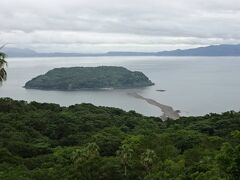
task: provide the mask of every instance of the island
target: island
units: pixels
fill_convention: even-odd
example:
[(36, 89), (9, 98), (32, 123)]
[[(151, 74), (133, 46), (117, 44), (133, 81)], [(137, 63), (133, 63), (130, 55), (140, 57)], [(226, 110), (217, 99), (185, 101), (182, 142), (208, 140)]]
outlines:
[(60, 90), (69, 91), (87, 89), (114, 89), (133, 88), (137, 88), (151, 86), (155, 84), (141, 72), (137, 71), (131, 71), (123, 67), (111, 66), (100, 66), (98, 67), (80, 67), (60, 68), (56, 68), (47, 72), (46, 74), (38, 76), (27, 82), (24, 87), (27, 89), (55, 90)]

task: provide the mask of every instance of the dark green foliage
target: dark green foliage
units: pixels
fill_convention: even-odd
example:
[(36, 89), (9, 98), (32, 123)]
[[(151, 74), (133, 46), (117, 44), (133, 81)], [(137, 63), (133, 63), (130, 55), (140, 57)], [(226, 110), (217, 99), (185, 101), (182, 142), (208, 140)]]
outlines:
[(130, 71), (125, 68), (121, 67), (107, 66), (101, 66), (99, 67), (83, 67), (61, 68), (57, 68), (52, 70), (48, 72), (44, 75), (41, 75), (27, 82), (25, 85), (26, 88), (38, 89), (55, 90), (73, 90), (88, 89), (111, 88), (132, 88), (150, 86), (154, 84), (141, 72), (136, 71), (134, 72)]
[(157, 180), (162, 179), (203, 180), (207, 179), (216, 180), (222, 179), (237, 180), (240, 176), (240, 113), (234, 112), (226, 112), (221, 115), (211, 114), (201, 117), (183, 117), (176, 121), (170, 120), (162, 122), (160, 118), (142, 116), (133, 111), (128, 112), (115, 108), (99, 107), (89, 104), (74, 105), (69, 107), (60, 107), (59, 105), (33, 102), (16, 101), (3, 97), (0, 101), (0, 179), (40, 179), (60, 179), (107, 180), (136, 179)]

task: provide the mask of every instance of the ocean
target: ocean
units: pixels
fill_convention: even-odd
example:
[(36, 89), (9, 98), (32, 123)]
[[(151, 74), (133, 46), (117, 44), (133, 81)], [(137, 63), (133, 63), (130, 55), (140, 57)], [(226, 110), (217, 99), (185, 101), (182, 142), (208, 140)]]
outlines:
[[(0, 88), (0, 97), (9, 97), (13, 99), (19, 100), (55, 103), (65, 106), (82, 103), (91, 103), (98, 106), (107, 106), (120, 108), (127, 111), (132, 110), (147, 116), (160, 116), (162, 113), (160, 109), (140, 99), (135, 98), (128, 93), (137, 93), (143, 97), (153, 99), (162, 104), (171, 106), (176, 110), (180, 110), (182, 116), (195, 116), (204, 115), (210, 113), (219, 113), (231, 110), (240, 111), (240, 57), (71, 57), (45, 58), (7, 58), (8, 66), (7, 70), (8, 74), (8, 79)], [(46, 73), (47, 71), (57, 67), (90, 66), (102, 66), (100, 65), (113, 66), (122, 66), (134, 71), (142, 71), (155, 85), (150, 87), (135, 89), (101, 90), (66, 91), (51, 91), (24, 89), (23, 87), (26, 82), (38, 75)], [(158, 90), (166, 90), (164, 91), (156, 91)]]

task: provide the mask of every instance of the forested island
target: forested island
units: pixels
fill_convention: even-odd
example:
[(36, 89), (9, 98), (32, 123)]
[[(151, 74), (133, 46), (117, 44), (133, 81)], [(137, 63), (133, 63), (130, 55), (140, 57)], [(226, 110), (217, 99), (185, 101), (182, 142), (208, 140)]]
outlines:
[(221, 179), (238, 180), (240, 173), (240, 113), (231, 111), (221, 114), (211, 114), (201, 117), (182, 117), (175, 121), (169, 119), (163, 122), (160, 118), (144, 116), (133, 111), (126, 112), (117, 108), (99, 107), (89, 104), (74, 105), (67, 107), (62, 107), (56, 104), (18, 101), (7, 98), (0, 98), (0, 179), (9, 180), (16, 179), (21, 180), (40, 179), (56, 179), (107, 180), (130, 180), (134, 179), (157, 180), (181, 179), (190, 180), (217, 180)]
[(38, 76), (35, 78), (29, 81), (25, 84), (25, 88), (30, 89), (55, 90), (63, 90), (68, 91), (86, 89), (92, 89), (111, 88), (115, 89), (120, 88), (136, 88), (149, 86), (154, 85), (142, 72), (136, 71), (131, 71), (123, 67), (109, 66), (101, 66), (97, 67), (82, 67), (60, 68), (56, 68), (47, 72), (46, 74)]

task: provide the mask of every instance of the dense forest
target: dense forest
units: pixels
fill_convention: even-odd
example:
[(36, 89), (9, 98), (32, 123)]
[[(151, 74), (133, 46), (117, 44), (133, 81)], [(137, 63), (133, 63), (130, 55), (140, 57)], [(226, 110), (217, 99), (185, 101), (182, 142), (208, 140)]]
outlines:
[(162, 122), (160, 118), (143, 116), (133, 111), (126, 112), (118, 108), (99, 107), (89, 104), (74, 105), (67, 107), (61, 107), (57, 104), (17, 101), (7, 98), (0, 98), (0, 179), (9, 180), (21, 180), (30, 179), (43, 180), (66, 179), (95, 180), (119, 180), (123, 179), (134, 180), (140, 179), (151, 180), (196, 180), (238, 180), (240, 176), (240, 113), (231, 111), (221, 114), (211, 114), (201, 117), (183, 117), (175, 121), (169, 120)]
[(123, 67), (111, 66), (100, 66), (98, 67), (82, 67), (60, 68), (56, 68), (50, 71), (45, 74), (32, 79), (25, 84), (25, 88), (35, 89), (54, 90), (71, 90), (88, 89), (111, 88), (133, 88), (144, 87), (154, 85), (142, 72), (135, 71), (131, 71)]

